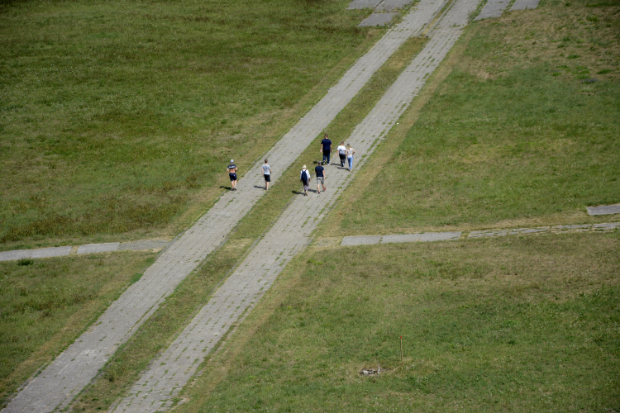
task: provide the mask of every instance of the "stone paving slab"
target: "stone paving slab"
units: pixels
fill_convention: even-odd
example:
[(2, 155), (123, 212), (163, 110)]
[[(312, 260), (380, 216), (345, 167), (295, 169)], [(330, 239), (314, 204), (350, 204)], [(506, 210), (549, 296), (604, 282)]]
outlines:
[(616, 214), (620, 213), (620, 204), (616, 204), (612, 205), (606, 205), (594, 207), (588, 207), (586, 208), (589, 215), (593, 216), (600, 215), (607, 215)]
[(132, 251), (149, 250), (156, 250), (164, 248), (170, 244), (170, 241), (160, 240), (143, 240), (137, 241), (123, 243), (119, 245), (118, 249), (119, 251), (128, 250)]
[(510, 0), (488, 0), (478, 16), (474, 20), (476, 21), (488, 18), (496, 18), (501, 16), (504, 10), (510, 2)]
[(508, 234), (508, 230), (484, 230), (482, 231), (471, 231), (468, 237), (469, 238), (479, 238), (492, 237), (505, 236)]
[(616, 223), (606, 223), (594, 224), (591, 228), (595, 231), (607, 231), (611, 230), (620, 229), (620, 222)]
[[(100, 317), (91, 327), (20, 391), (3, 412), (49, 412), (57, 408), (63, 408), (91, 381), (120, 345), (127, 341), (147, 318), (152, 315), (167, 296), (173, 292), (177, 285), (199, 265), (207, 256), (221, 245), (240, 220), (266, 192), (260, 188), (265, 184), (259, 169), (263, 163), (259, 162), (246, 171), (240, 171), (241, 179), (238, 185), (238, 190), (225, 193), (212, 208), (161, 254), (152, 266), (148, 268), (138, 282), (131, 285)], [(274, 184), (281, 175), (331, 122), (396, 50), (408, 39), (419, 34), (442, 8), (445, 0), (421, 0), (403, 19), (398, 25), (388, 31), (365, 55), (361, 57), (309, 112), (261, 159), (268, 158), (273, 169), (271, 179)]]
[(510, 10), (511, 11), (523, 10), (530, 9), (534, 9), (538, 7), (540, 0), (516, 0)]
[(383, 0), (375, 9), (375, 11), (380, 12), (391, 12), (402, 9), (414, 1), (412, 0)]
[(536, 228), (526, 228), (514, 229), (510, 230), (509, 235), (527, 234), (540, 233), (549, 231), (549, 227), (538, 227)]
[(88, 244), (78, 247), (77, 253), (78, 255), (96, 253), (108, 252), (117, 251), (119, 247), (120, 243), (118, 241), (113, 243)]
[(390, 243), (399, 243), (422, 242), (429, 242), (442, 241), (455, 240), (460, 238), (462, 232), (429, 232), (427, 233), (406, 234), (398, 235), (389, 235), (383, 236), (382, 242), (383, 244)]
[(0, 261), (4, 261), (17, 260), (27, 258), (46, 258), (64, 256), (69, 255), (71, 251), (72, 247), (70, 246), (65, 246), (63, 247), (54, 247), (38, 249), (26, 250), (16, 250), (10, 251), (0, 252)]
[(397, 13), (377, 13), (375, 12), (358, 24), (359, 27), (368, 27), (385, 26), (389, 24)]
[(381, 3), (381, 0), (353, 0), (346, 9), (366, 9), (368, 8), (373, 9)]
[[(368, 157), (360, 157), (356, 168), (351, 173), (328, 166), (326, 184), (329, 190), (319, 195), (311, 192), (309, 197), (299, 196), (292, 201), (272, 227), (178, 337), (162, 354), (155, 359), (123, 399), (110, 410), (117, 412), (152, 412), (168, 409), (180, 390), (194, 374), (199, 365), (214, 347), (222, 336), (246, 309), (254, 305), (268, 289), (284, 266), (309, 243), (313, 231)], [(377, 140), (382, 139), (418, 93), (428, 75), (436, 68), (459, 37), (469, 15), (476, 7), (478, 0), (458, 0), (452, 8), (429, 34), (430, 40), (422, 52), (418, 54), (347, 140), (361, 154), (370, 155)]]
[(380, 244), (382, 236), (348, 236), (343, 238), (341, 245), (344, 246), (363, 245)]
[(591, 224), (586, 224), (588, 225), (560, 225), (551, 227), (552, 232), (585, 232), (590, 230), (592, 226)]

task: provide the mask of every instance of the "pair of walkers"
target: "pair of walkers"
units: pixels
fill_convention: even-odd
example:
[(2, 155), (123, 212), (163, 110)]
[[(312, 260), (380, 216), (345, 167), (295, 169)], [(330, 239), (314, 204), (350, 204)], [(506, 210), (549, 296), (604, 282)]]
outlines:
[[(230, 163), (227, 168), (227, 169), (231, 183), (231, 191), (237, 190), (236, 186), (237, 184), (237, 167), (235, 164), (233, 159), (231, 159)], [(268, 163), (268, 159), (265, 159), (264, 164), (261, 168), (261, 172), (264, 178), (265, 184), (265, 190), (268, 190), (270, 182), (271, 169)]]
[(337, 148), (339, 154), (340, 162), (340, 166), (343, 167), (345, 166), (345, 161), (348, 161), (348, 170), (351, 171), (353, 163), (353, 155), (357, 152), (351, 147), (350, 143), (345, 146), (343, 140)]
[[(326, 175), (324, 167), (322, 166), (323, 162), (319, 162), (315, 168), (315, 172), (317, 181), (317, 193), (320, 194), (321, 192), (321, 185), (324, 191), (328, 190), (325, 184)], [(308, 168), (304, 164), (300, 176), (300, 180), (303, 186), (304, 196), (307, 196), (311, 178), (310, 172), (306, 169)]]

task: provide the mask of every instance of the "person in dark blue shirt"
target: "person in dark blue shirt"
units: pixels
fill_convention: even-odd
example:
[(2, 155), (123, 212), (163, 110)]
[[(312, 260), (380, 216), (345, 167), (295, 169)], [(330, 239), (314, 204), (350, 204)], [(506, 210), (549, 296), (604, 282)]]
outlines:
[(324, 136), (324, 138), (321, 142), (321, 148), (320, 152), (322, 152), (323, 156), (323, 164), (328, 165), (329, 165), (330, 161), (331, 147), (332, 143), (330, 139), (328, 139), (328, 135), (327, 132)]
[(327, 189), (324, 181), (326, 177), (325, 171), (322, 165), (322, 162), (319, 162), (317, 166), (315, 167), (315, 171), (317, 179), (317, 191), (319, 195), (321, 192), (321, 188), (320, 190), (321, 184), (324, 192)]

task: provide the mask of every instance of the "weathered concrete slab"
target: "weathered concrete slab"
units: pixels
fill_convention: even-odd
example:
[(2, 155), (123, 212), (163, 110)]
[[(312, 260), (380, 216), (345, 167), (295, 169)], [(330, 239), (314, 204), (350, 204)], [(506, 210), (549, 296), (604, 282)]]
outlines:
[(427, 242), (442, 241), (455, 240), (460, 238), (462, 232), (429, 232), (427, 233), (406, 234), (398, 235), (389, 235), (383, 236), (382, 243), (398, 243), (421, 242)]
[(31, 258), (48, 258), (53, 257), (66, 256), (70, 254), (72, 247), (70, 246), (63, 246), (61, 247), (55, 247), (39, 249), (31, 250)]
[(484, 230), (482, 231), (471, 231), (468, 237), (469, 238), (479, 238), (492, 237), (505, 236), (508, 234), (508, 230)]
[(365, 245), (376, 244), (380, 244), (382, 236), (348, 236), (343, 238), (341, 245), (344, 246)]
[(606, 223), (594, 224), (591, 228), (595, 231), (606, 231), (611, 230), (620, 229), (620, 222), (616, 223)]
[(616, 204), (612, 205), (605, 205), (593, 207), (588, 207), (586, 208), (589, 215), (593, 216), (598, 215), (607, 215), (616, 214), (620, 213), (620, 204)]
[(114, 243), (88, 244), (84, 245), (78, 247), (77, 254), (81, 255), (82, 254), (98, 253), (116, 251), (118, 250), (120, 243), (116, 242)]
[(496, 18), (501, 16), (504, 10), (510, 2), (510, 0), (488, 0), (478, 16), (473, 20), (480, 20), (488, 18)]
[(405, 8), (408, 5), (414, 1), (412, 0), (384, 0), (375, 8), (375, 12), (391, 12)]
[(17, 260), (26, 258), (30, 258), (32, 250), (14, 250), (10, 251), (0, 252), (0, 261), (6, 261)]
[(381, 3), (381, 0), (353, 0), (346, 9), (366, 9), (368, 8), (373, 9)]
[(136, 241), (124, 243), (120, 244), (118, 248), (119, 251), (126, 250), (136, 251), (145, 250), (156, 250), (163, 249), (171, 243), (169, 241), (161, 240), (142, 240), (140, 241)]
[(551, 227), (552, 232), (585, 232), (590, 230), (592, 226), (591, 224), (586, 224), (588, 225), (566, 225), (564, 226), (560, 225)]
[(527, 234), (540, 233), (549, 231), (549, 227), (538, 227), (536, 228), (526, 228), (514, 229), (510, 230), (509, 235)]
[(397, 13), (373, 13), (361, 22), (358, 26), (361, 27), (368, 27), (385, 26), (389, 24)]
[(516, 0), (512, 7), (511, 6), (510, 11), (514, 11), (530, 9), (534, 9), (538, 7), (540, 0)]

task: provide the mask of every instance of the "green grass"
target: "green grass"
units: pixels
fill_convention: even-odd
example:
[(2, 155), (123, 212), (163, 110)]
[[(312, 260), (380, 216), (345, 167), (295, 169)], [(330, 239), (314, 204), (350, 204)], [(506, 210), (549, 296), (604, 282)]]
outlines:
[[(496, 239), (429, 244), (386, 245), (325, 250), (313, 248), (288, 269), (223, 350), (213, 356), (201, 375), (181, 396), (188, 401), (176, 410), (182, 412), (233, 411), (489, 411), (617, 411), (620, 407), (620, 384), (617, 373), (620, 366), (620, 333), (616, 327), (620, 317), (620, 286), (618, 282), (620, 233), (607, 234), (583, 234)], [(379, 366), (390, 370), (379, 377), (360, 377), (359, 370)], [(400, 361), (399, 338), (403, 335), (404, 361)]]
[[(74, 411), (87, 412), (107, 409), (117, 398), (123, 395), (126, 388), (137, 380), (140, 374), (152, 360), (153, 356), (166, 347), (175, 336), (209, 299), (214, 287), (225, 279), (231, 270), (244, 256), (253, 242), (265, 232), (288, 204), (294, 192), (299, 191), (298, 174), (302, 163), (311, 164), (311, 159), (318, 159), (318, 141), (302, 154), (297, 164), (290, 168), (276, 184), (271, 186), (269, 191), (240, 223), (221, 250), (216, 252), (206, 260), (198, 271), (187, 277), (152, 318), (145, 322), (133, 338), (123, 346), (102, 370), (102, 375), (84, 392), (73, 406)], [(423, 43), (423, 39), (411, 39), (404, 44), (373, 77), (363, 89), (332, 123), (327, 130), (333, 136), (346, 136), (373, 106), (418, 50)]]
[(7, 195), (0, 200), (0, 244), (53, 239), (65, 240), (95, 235), (118, 234), (148, 229), (178, 231), (178, 226), (190, 222), (221, 193), (219, 180), (226, 178), (223, 169), (232, 156), (244, 169), (274, 143), (304, 113), (372, 42), (375, 31), (355, 27), (368, 11), (345, 11), (347, 1), (239, 0), (225, 2), (185, 0), (178, 2), (59, 2), (35, 1), (3, 3), (0, 7), (0, 161), (3, 176), (0, 191)]
[[(468, 29), (476, 31), (445, 82), (439, 86), (400, 145), (383, 165), (369, 163), (368, 168), (382, 170), (365, 188), (351, 188), (343, 198), (352, 200), (355, 190), (362, 192), (353, 202), (342, 204), (338, 212), (344, 217), (338, 226), (339, 233), (377, 233), (445, 227), (482, 227), (498, 223), (532, 219), (543, 221), (567, 214), (581, 214), (585, 220), (585, 206), (620, 202), (620, 102), (620, 85), (617, 68), (620, 63), (620, 49), (615, 41), (620, 24), (617, 8), (566, 7), (562, 5), (519, 13), (510, 13), (500, 19), (476, 23)], [(598, 19), (586, 18), (595, 14)]]
[(133, 252), (99, 255), (4, 262), (0, 263), (0, 351), (0, 406), (6, 397), (42, 366), (53, 359), (83, 331), (130, 283), (135, 282), (145, 268), (152, 263), (154, 253)]

